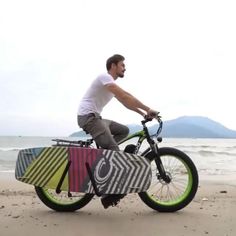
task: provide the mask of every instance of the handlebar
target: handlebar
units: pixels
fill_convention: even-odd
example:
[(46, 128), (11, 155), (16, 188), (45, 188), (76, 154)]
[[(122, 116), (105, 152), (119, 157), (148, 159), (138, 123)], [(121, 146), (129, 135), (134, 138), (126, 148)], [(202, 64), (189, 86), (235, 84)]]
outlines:
[(156, 119), (159, 124), (159, 126), (155, 135), (156, 136), (157, 136), (161, 133), (163, 125), (163, 122), (161, 118), (163, 118), (158, 114), (160, 113), (156, 114), (156, 116), (152, 117), (145, 116), (144, 118), (145, 119), (141, 121), (141, 122), (144, 127), (146, 123), (152, 121), (154, 119)]
[(150, 117), (146, 115), (144, 116), (144, 120), (140, 122), (143, 124), (144, 124), (153, 120), (154, 119), (156, 119), (160, 125), (161, 122), (162, 124), (162, 119), (160, 118), (162, 118), (159, 114), (158, 116), (159, 112), (156, 116)]

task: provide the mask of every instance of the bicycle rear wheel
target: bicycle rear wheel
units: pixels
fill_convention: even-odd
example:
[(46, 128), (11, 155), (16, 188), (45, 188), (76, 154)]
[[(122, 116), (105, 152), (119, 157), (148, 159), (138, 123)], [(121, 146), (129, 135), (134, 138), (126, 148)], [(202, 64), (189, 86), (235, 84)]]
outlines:
[(35, 190), (37, 195), (42, 202), (48, 207), (56, 211), (65, 212), (72, 212), (80, 209), (89, 203), (92, 199), (94, 195), (94, 194), (74, 193), (69, 193), (63, 190), (60, 194), (56, 193), (55, 189), (49, 189), (38, 187), (35, 186)]
[(160, 212), (174, 212), (179, 210), (183, 208), (189, 204), (193, 199), (197, 191), (198, 187), (198, 173), (196, 168), (194, 164), (190, 158), (186, 154), (181, 151), (174, 148), (160, 148), (159, 152), (162, 163), (167, 175), (170, 179), (169, 183), (166, 182), (161, 178), (156, 166), (154, 153), (152, 151), (145, 156), (151, 161), (152, 175), (152, 180), (151, 185), (147, 192), (138, 193), (142, 201), (151, 208)]

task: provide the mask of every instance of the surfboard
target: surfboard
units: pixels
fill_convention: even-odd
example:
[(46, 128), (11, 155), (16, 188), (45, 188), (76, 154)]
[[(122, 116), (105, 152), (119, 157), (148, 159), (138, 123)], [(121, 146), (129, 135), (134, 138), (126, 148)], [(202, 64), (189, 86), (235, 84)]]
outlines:
[[(131, 154), (121, 151), (116, 151), (101, 149), (78, 147), (40, 147), (21, 150), (18, 154), (15, 171), (15, 175), (16, 179), (22, 182), (40, 187), (51, 189), (55, 189), (58, 191), (79, 192), (88, 193), (95, 193), (96, 189), (102, 194), (122, 194), (142, 192), (146, 191), (149, 187), (151, 183), (151, 166), (150, 161), (142, 156)], [(91, 171), (89, 176), (89, 170)]]

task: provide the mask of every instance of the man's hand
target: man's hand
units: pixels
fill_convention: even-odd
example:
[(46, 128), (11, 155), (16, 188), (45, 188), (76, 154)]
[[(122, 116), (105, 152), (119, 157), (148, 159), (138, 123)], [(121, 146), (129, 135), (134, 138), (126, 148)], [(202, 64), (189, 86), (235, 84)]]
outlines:
[(156, 118), (159, 114), (161, 112), (156, 111), (152, 109), (150, 109), (147, 111), (147, 115), (145, 115), (149, 118)]

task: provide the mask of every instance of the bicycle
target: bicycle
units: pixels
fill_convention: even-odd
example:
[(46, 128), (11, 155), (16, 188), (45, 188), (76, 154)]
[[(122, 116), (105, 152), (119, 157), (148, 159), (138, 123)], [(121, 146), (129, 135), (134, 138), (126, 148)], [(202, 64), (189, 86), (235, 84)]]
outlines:
[[(171, 147), (159, 147), (158, 144), (162, 141), (162, 137), (159, 136), (162, 130), (163, 124), (160, 116), (157, 116), (158, 127), (155, 135), (150, 135), (148, 127), (145, 125), (153, 119), (147, 118), (141, 121), (143, 129), (135, 133), (130, 135), (118, 143), (120, 145), (125, 142), (134, 138), (138, 138), (137, 143), (135, 144), (129, 144), (124, 151), (135, 154), (137, 155), (144, 140), (147, 140), (149, 147), (140, 154), (142, 156), (150, 161), (152, 175), (150, 188), (145, 192), (139, 192), (138, 194), (141, 200), (148, 206), (154, 210), (161, 212), (174, 212), (180, 210), (188, 205), (193, 200), (198, 188), (198, 173), (195, 165), (188, 155), (178, 149)], [(53, 190), (35, 186), (36, 193), (43, 203), (50, 208), (57, 211), (70, 212), (78, 210), (88, 204), (93, 198), (95, 194), (99, 196), (100, 195), (93, 181), (92, 173), (89, 173), (96, 194), (84, 193), (73, 193), (62, 191), (59, 189)], [(59, 147), (81, 147), (94, 148), (94, 143), (93, 139), (74, 141), (55, 139), (56, 143), (54, 146)], [(88, 167), (87, 169), (88, 173), (90, 171)]]

